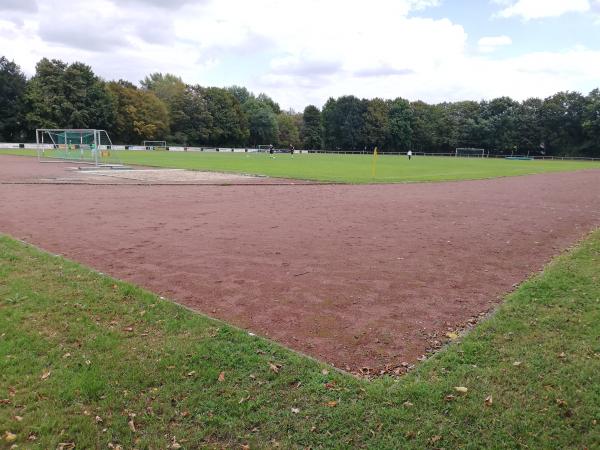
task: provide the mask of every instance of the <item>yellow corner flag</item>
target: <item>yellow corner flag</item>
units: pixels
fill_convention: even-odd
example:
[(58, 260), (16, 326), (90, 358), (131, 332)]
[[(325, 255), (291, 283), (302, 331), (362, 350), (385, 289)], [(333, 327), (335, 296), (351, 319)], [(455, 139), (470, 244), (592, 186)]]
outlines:
[(372, 178), (374, 178), (376, 174), (376, 164), (378, 156), (378, 149), (379, 148), (375, 147), (373, 152), (372, 167)]

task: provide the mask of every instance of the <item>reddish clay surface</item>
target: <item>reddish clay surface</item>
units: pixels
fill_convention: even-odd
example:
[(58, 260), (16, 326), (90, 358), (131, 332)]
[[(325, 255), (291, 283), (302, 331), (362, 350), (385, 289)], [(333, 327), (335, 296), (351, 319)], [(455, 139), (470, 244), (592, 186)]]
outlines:
[(349, 369), (393, 367), (414, 360), (442, 340), (441, 336), (494, 307), (504, 293), (600, 224), (600, 170), (475, 181), (428, 184), (384, 185), (178, 186), (22, 184), (1, 184), (65, 172), (62, 165), (40, 165), (32, 159), (0, 156), (0, 230), (119, 278), (130, 281), (205, 313), (242, 327), (340, 367)]

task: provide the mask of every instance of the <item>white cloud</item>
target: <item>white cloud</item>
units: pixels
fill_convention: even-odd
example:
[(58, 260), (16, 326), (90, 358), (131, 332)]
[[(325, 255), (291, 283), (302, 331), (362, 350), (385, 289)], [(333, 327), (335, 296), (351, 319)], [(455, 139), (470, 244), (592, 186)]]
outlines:
[[(546, 96), (562, 89), (585, 91), (597, 86), (600, 75), (600, 51), (580, 47), (560, 52), (547, 52), (500, 58), (490, 50), (511, 44), (509, 36), (489, 36), (479, 40), (476, 54), (470, 53), (469, 38), (463, 26), (446, 19), (427, 19), (427, 8), (436, 6), (439, 0), (372, 0), (367, 4), (361, 0), (287, 0), (178, 0), (168, 9), (159, 0), (90, 0), (83, 2), (72, 0), (49, 0), (42, 2), (30, 2), (27, 11), (16, 12), (19, 21), (0, 14), (0, 52), (20, 64), (29, 75), (33, 74), (36, 62), (43, 57), (85, 62), (106, 79), (126, 79), (134, 82), (155, 71), (176, 73), (189, 83), (225, 86), (233, 84), (243, 85), (256, 92), (266, 92), (286, 107), (301, 109), (309, 103), (321, 105), (331, 96), (353, 94), (362, 97), (398, 97), (436, 101), (488, 98), (508, 94), (518, 99), (530, 96)], [(515, 0), (502, 0), (506, 9), (516, 5)], [(59, 24), (52, 11), (63, 11)]]
[(568, 13), (575, 12), (582, 13), (590, 11), (591, 5), (589, 0), (523, 0), (511, 1), (497, 0), (496, 2), (507, 6), (499, 12), (498, 16), (503, 18), (516, 17), (520, 17), (526, 20), (554, 17), (558, 17)]
[(500, 36), (493, 36), (485, 37), (481, 38), (478, 42), (478, 48), (480, 52), (485, 53), (490, 53), (494, 51), (499, 47), (511, 45), (513, 40), (508, 36), (502, 35)]

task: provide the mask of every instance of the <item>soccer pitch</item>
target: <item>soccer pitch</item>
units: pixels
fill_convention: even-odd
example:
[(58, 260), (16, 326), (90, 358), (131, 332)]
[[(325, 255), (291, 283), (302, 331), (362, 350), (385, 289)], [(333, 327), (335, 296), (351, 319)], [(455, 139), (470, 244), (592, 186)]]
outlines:
[[(282, 178), (361, 184), (370, 183), (397, 183), (408, 182), (466, 180), (513, 176), (552, 172), (560, 172), (596, 168), (600, 168), (600, 161), (554, 161), (550, 160), (520, 161), (492, 158), (414, 157), (409, 161), (406, 156), (390, 155), (380, 155), (377, 159), (373, 170), (373, 155), (317, 154), (277, 154), (272, 158), (263, 153), (228, 153), (134, 151), (112, 151), (113, 159), (125, 164), (194, 170), (240, 173)], [(36, 155), (34, 150), (0, 150), (0, 154)]]

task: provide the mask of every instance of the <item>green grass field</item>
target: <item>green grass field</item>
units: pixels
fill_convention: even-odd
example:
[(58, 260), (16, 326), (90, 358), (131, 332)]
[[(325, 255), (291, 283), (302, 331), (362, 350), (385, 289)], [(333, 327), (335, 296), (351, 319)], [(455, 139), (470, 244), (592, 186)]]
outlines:
[(370, 382), (359, 380), (242, 331), (194, 313), (129, 284), (121, 282), (0, 235), (0, 448), (135, 448), (419, 448), (597, 448), (600, 435), (600, 230), (509, 295), (497, 314), (400, 380), (387, 378)]
[[(377, 161), (375, 177), (372, 176), (372, 156), (363, 155), (326, 155), (322, 154), (296, 155), (292, 158), (289, 154), (277, 154), (273, 160), (265, 154), (215, 153), (196, 153), (148, 151), (120, 151), (112, 153), (113, 160), (118, 160), (123, 163), (149, 166), (263, 175), (275, 177), (321, 181), (353, 183), (386, 183), (480, 179), (550, 172), (572, 171), (593, 168), (600, 168), (600, 162), (572, 161), (511, 161), (503, 159), (484, 158), (416, 157), (409, 162), (405, 156), (380, 156)], [(0, 153), (35, 155), (35, 151), (27, 150), (0, 150)]]

